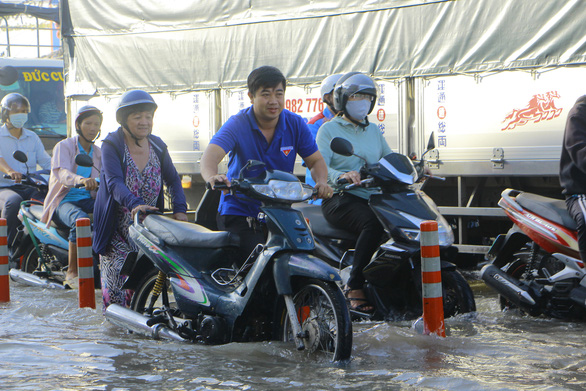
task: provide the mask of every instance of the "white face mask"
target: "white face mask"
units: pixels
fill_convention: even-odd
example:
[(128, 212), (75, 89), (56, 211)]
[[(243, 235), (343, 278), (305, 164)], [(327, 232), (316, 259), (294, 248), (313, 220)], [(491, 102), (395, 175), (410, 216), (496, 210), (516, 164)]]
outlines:
[(21, 128), (24, 126), (28, 119), (28, 114), (26, 113), (19, 113), (15, 114), (11, 114), (9, 115), (10, 123), (16, 128)]
[(362, 121), (368, 115), (371, 105), (371, 101), (362, 99), (363, 100), (349, 101), (346, 104), (346, 111), (350, 117), (358, 121)]

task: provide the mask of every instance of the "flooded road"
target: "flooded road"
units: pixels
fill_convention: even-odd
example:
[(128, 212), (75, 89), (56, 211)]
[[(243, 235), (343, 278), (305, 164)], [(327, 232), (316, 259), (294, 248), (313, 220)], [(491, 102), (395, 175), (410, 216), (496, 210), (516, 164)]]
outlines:
[(500, 312), (496, 296), (479, 281), (472, 281), (478, 308), (476, 316), (462, 316), (446, 321), (448, 338), (417, 335), (411, 328), (411, 322), (387, 323), (354, 323), (353, 358), (349, 364), (334, 364), (297, 352), (292, 345), (276, 342), (204, 346), (152, 340), (135, 334), (129, 335), (123, 330), (107, 322), (101, 313), (101, 295), (96, 296), (97, 310), (77, 308), (77, 291), (48, 290), (11, 283), (11, 303), (0, 303), (0, 389), (15, 390), (332, 390), (586, 390), (586, 324), (562, 322), (548, 319), (523, 317), (518, 314)]

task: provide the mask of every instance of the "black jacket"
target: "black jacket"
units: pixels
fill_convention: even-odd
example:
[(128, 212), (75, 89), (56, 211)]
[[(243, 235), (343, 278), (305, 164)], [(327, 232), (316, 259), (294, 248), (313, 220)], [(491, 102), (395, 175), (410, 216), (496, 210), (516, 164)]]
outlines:
[(570, 196), (576, 194), (586, 194), (586, 94), (578, 99), (568, 114), (565, 130), (560, 161), (560, 184), (564, 189), (563, 194)]

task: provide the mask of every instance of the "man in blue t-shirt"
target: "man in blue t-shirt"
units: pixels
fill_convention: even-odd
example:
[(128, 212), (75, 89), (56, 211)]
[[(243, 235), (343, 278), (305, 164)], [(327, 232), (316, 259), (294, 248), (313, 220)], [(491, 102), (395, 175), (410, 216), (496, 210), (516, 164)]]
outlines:
[[(293, 172), (296, 157), (298, 153), (309, 169), (316, 183), (319, 198), (330, 198), (333, 192), (327, 183), (327, 166), (303, 118), (284, 109), (286, 79), (277, 67), (263, 66), (252, 71), (247, 78), (248, 94), (253, 106), (244, 109), (229, 119), (212, 139), (204, 152), (201, 162), (201, 171), (204, 181), (213, 185), (223, 182), (230, 187), (230, 179), (237, 178), (242, 167), (251, 159), (264, 162), (267, 168)], [(264, 242), (264, 233), (256, 221), (259, 211), (260, 202), (239, 199), (230, 194), (222, 194), (219, 207), (218, 228), (239, 234), (241, 241), (241, 253), (248, 256), (258, 243)], [(218, 174), (218, 165), (229, 152), (228, 171), (226, 175)]]

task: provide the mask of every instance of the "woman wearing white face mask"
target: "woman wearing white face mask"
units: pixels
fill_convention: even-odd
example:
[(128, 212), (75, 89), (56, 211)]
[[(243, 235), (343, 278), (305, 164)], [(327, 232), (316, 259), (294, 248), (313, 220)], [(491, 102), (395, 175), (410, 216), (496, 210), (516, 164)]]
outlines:
[[(330, 147), (331, 140), (335, 137), (345, 138), (353, 145), (355, 154), (364, 157), (368, 163), (375, 163), (386, 155), (392, 152), (376, 125), (369, 123), (367, 116), (373, 109), (377, 99), (377, 86), (371, 78), (358, 72), (350, 72), (341, 77), (336, 84), (333, 91), (335, 109), (338, 110), (338, 116), (321, 126), (318, 132), (316, 141), (328, 167), (328, 181), (331, 186), (336, 188), (338, 179), (345, 179), (350, 183), (360, 183), (360, 169), (365, 162), (356, 156), (348, 157), (333, 153)], [(326, 219), (332, 224), (358, 234), (351, 274), (344, 291), (351, 310), (367, 314), (373, 312), (374, 308), (368, 301), (363, 290), (364, 278), (362, 271), (380, 244), (384, 231), (382, 226), (368, 205), (368, 199), (373, 192), (379, 192), (378, 189), (358, 187), (342, 193), (335, 192), (332, 198), (322, 201), (322, 211)]]
[[(30, 104), (27, 98), (17, 93), (12, 93), (5, 96), (0, 103), (1, 109), (1, 119), (3, 124), (0, 128), (0, 170), (9, 175), (12, 179), (5, 179), (0, 176), (0, 217), (7, 219), (8, 241), (9, 247), (15, 235), (18, 224), (17, 214), (22, 200), (33, 198), (42, 198), (42, 195), (35, 194), (37, 190), (20, 185), (22, 177), (27, 171), (27, 166), (30, 171), (37, 171), (37, 164), (44, 169), (51, 169), (51, 159), (45, 150), (40, 138), (32, 131), (24, 128), (30, 109)], [(17, 149), (27, 154), (28, 160), (26, 164), (17, 161), (12, 155)]]

